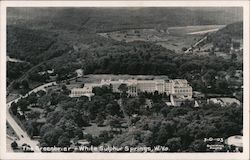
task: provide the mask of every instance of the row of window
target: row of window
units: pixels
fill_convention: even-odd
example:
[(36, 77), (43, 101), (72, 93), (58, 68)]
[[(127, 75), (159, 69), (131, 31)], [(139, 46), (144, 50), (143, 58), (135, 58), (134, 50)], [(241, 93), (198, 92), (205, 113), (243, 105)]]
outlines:
[(192, 90), (190, 89), (175, 89), (175, 92), (179, 93), (188, 92), (192, 92)]

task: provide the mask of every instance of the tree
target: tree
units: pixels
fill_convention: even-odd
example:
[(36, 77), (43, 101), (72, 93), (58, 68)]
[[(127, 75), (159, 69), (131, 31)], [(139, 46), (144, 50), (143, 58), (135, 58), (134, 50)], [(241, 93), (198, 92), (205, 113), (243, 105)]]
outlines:
[(18, 147), (18, 143), (17, 145), (16, 141), (13, 141), (11, 144), (12, 149), (17, 149)]
[(82, 129), (78, 128), (76, 128), (74, 132), (74, 136), (78, 138), (78, 139), (82, 139), (83, 138), (83, 134)]
[[(71, 109), (74, 108), (75, 106), (75, 102), (71, 101), (67, 101), (63, 103), (61, 107), (65, 110)], [(71, 110), (71, 111), (72, 111), (73, 110)]]
[(36, 93), (32, 92), (27, 98), (27, 100), (31, 103), (29, 104), (33, 104), (37, 103), (38, 98), (37, 97)]
[(17, 110), (18, 106), (14, 101), (12, 104), (11, 102), (11, 107), (10, 108), (13, 114), (16, 115), (17, 115)]
[(237, 54), (233, 53), (232, 52), (231, 59), (233, 61), (235, 61), (237, 58)]
[(153, 103), (152, 109), (153, 107), (153, 109), (157, 114), (158, 116), (158, 114), (162, 108), (166, 107), (166, 104), (163, 102), (156, 102), (158, 103)]
[(131, 98), (133, 99), (128, 99), (125, 105), (124, 104), (124, 109), (126, 113), (130, 116), (133, 114), (138, 114), (140, 111), (140, 105), (141, 105), (138, 98)]
[(118, 88), (118, 89), (121, 93), (121, 97), (125, 97), (126, 93), (128, 90), (128, 88), (126, 84), (121, 84)]
[(84, 126), (85, 127), (90, 125), (89, 122), (89, 117), (85, 115), (83, 114), (85, 113), (81, 114), (81, 117), (78, 117), (82, 119), (82, 126)]
[(95, 87), (93, 88), (93, 92), (96, 96), (97, 95), (101, 96), (105, 94), (112, 93), (112, 90), (110, 86), (103, 86), (101, 87)]
[(67, 89), (66, 85), (62, 85), (62, 90), (66, 90)]
[(63, 85), (62, 88), (63, 92), (62, 93), (66, 95), (69, 95), (71, 91), (65, 86), (67, 85)]
[(181, 142), (181, 138), (179, 137), (173, 137), (175, 138), (168, 139), (166, 145), (167, 146), (168, 146), (170, 151), (172, 152), (176, 152), (180, 150), (182, 148), (181, 145), (182, 147)]
[(186, 51), (188, 49), (186, 47), (182, 47), (182, 51)]
[(26, 129), (28, 134), (32, 137), (35, 129), (34, 128), (33, 124), (32, 123), (34, 122), (30, 121), (26, 121), (25, 126)]
[(44, 95), (37, 100), (38, 105), (42, 107), (43, 109), (46, 105), (50, 104), (51, 98), (51, 96), (49, 95)]
[(51, 128), (55, 128), (54, 127), (51, 123), (45, 123), (40, 129), (40, 136), (43, 136), (46, 132), (50, 131)]
[(83, 82), (80, 86), (80, 88), (84, 88), (85, 84)]
[(146, 100), (146, 98), (144, 94), (139, 94), (139, 100), (140, 104), (145, 104)]
[(162, 123), (160, 127), (159, 126), (157, 131), (156, 129), (153, 133), (157, 133), (156, 142), (157, 145), (162, 145), (166, 144), (167, 140), (172, 137), (174, 128), (176, 127), (174, 126), (172, 121), (167, 121), (163, 123)]
[(162, 107), (160, 111), (163, 116), (166, 117), (167, 117), (167, 116), (171, 109), (169, 108), (171, 107), (166, 106), (164, 107)]
[(152, 101), (155, 102), (159, 102), (160, 101), (162, 97), (159, 93), (158, 91), (154, 91), (154, 93), (152, 97)]
[(205, 140), (196, 140), (194, 141), (193, 141), (189, 147), (191, 151), (198, 152), (205, 152), (207, 148), (207, 146), (205, 142), (203, 141)]
[(106, 109), (107, 113), (113, 116), (115, 115), (120, 116), (121, 116), (120, 106), (115, 102), (110, 102), (106, 105)]
[(53, 124), (51, 125), (55, 125), (58, 121), (59, 122), (62, 117), (63, 117), (64, 113), (63, 111), (51, 111), (53, 112), (49, 112), (47, 116), (47, 122)]
[(96, 120), (97, 122), (97, 126), (103, 126), (104, 120), (105, 117), (101, 114), (98, 114)]
[(59, 138), (64, 132), (61, 128), (57, 127), (53, 128), (51, 128), (51, 130), (47, 132), (43, 135), (41, 140), (45, 142), (48, 146), (46, 147), (50, 147), (57, 146)]
[(27, 111), (28, 108), (27, 108), (29, 104), (29, 103), (25, 98), (21, 98), (17, 103), (18, 106), (20, 107), (21, 111), (24, 111), (22, 112)]
[(154, 141), (153, 143), (154, 139), (154, 136), (152, 132), (148, 130), (143, 136), (143, 142), (144, 142), (146, 146), (154, 146)]
[(59, 137), (57, 146), (62, 147), (69, 147), (71, 143), (70, 144), (70, 140), (69, 137), (64, 134)]
[[(14, 80), (13, 83), (13, 89), (19, 89), (19, 87), (20, 83)], [(9, 70), (9, 69), (8, 68), (8, 70)]]
[(45, 91), (41, 90), (40, 89), (37, 93), (38, 97), (41, 97), (45, 95), (47, 93)]
[(38, 119), (41, 113), (40, 112), (40, 111), (35, 110), (31, 110), (31, 111), (27, 113), (27, 117), (32, 120), (34, 119)]
[(217, 80), (215, 85), (217, 93), (222, 93), (229, 92), (229, 90), (228, 85), (229, 85), (227, 81), (225, 80)]
[(75, 135), (74, 131), (78, 128), (79, 128), (72, 118), (69, 119), (64, 116), (65, 117), (62, 117), (58, 123), (56, 125), (63, 129), (64, 132), (68, 133), (68, 137), (71, 138), (75, 137)]
[(109, 124), (111, 128), (112, 131), (114, 128), (116, 128), (116, 129), (121, 127), (121, 123), (119, 119), (116, 117), (112, 117), (110, 121), (109, 120)]
[(29, 89), (29, 84), (27, 80), (26, 79), (22, 81), (21, 84), (22, 85), (24, 89)]
[(102, 131), (99, 136), (100, 141), (104, 143), (107, 143), (112, 137), (109, 133), (108, 131)]

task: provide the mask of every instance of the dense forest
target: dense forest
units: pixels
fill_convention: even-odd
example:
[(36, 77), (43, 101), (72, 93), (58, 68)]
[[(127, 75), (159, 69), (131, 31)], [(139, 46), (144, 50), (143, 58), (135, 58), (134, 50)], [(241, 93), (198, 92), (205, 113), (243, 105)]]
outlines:
[[(240, 55), (233, 54), (230, 59), (219, 58), (215, 55), (211, 54), (207, 55), (181, 54), (152, 43), (140, 41), (127, 43), (104, 39), (105, 38), (90, 34), (86, 34), (85, 38), (80, 37), (79, 39), (85, 42), (86, 47), (79, 48), (69, 47), (66, 45), (60, 44), (60, 46), (56, 45), (58, 42), (54, 44), (47, 50), (43, 52), (38, 52), (36, 48), (44, 48), (41, 46), (37, 47), (35, 42), (28, 46), (32, 48), (27, 50), (35, 51), (27, 56), (26, 48), (22, 47), (28, 45), (20, 45), (20, 48), (10, 46), (12, 53), (20, 53), (17, 57), (30, 62), (35, 65), (44, 60), (56, 57), (56, 59), (48, 61), (44, 61), (44, 63), (30, 72), (28, 78), (33, 81), (46, 82), (50, 80), (46, 74), (42, 76), (37, 73), (40, 71), (44, 71), (47, 69), (55, 69), (54, 75), (58, 75), (57, 80), (62, 80), (71, 77), (76, 69), (80, 68), (84, 69), (85, 74), (130, 74), (134, 75), (139, 74), (151, 75), (149, 74), (160, 75), (166, 75), (172, 78), (184, 78), (191, 82), (192, 87), (196, 90), (208, 93), (232, 94), (234, 86), (241, 87), (242, 83), (236, 82), (232, 79), (226, 80), (226, 76), (234, 77), (235, 71), (243, 69), (243, 62), (237, 59)], [(227, 26), (209, 37), (207, 43), (211, 41), (217, 46), (228, 50), (230, 47), (227, 41), (224, 37), (229, 37), (228, 39), (231, 43), (233, 36), (242, 37), (242, 30), (235, 31), (236, 28), (240, 27), (243, 23), (238, 23)], [(15, 43), (27, 43), (24, 41), (20, 41), (25, 34), (19, 36), (20, 39)], [(9, 71), (7, 76), (13, 76), (12, 72), (15, 71)], [(19, 52), (14, 52), (17, 48)], [(208, 90), (207, 86), (212, 86)], [(9, 78), (13, 81), (13, 77)], [(11, 68), (13, 66), (7, 65)], [(36, 35), (29, 37), (35, 37)]]
[[(234, 39), (238, 39), (242, 40), (243, 38), (243, 22), (238, 22), (236, 23), (230, 24), (220, 30), (219, 31), (209, 35), (207, 39), (207, 43), (209, 43), (209, 42), (213, 44), (214, 48), (219, 48), (219, 50), (224, 52), (229, 53), (230, 52), (231, 44), (233, 40)], [(239, 43), (235, 42), (234, 41), (233, 45), (238, 48), (239, 48)]]
[(102, 9), (93, 7), (93, 8), (18, 8), (9, 8), (7, 12), (9, 16), (8, 21), (9, 24), (18, 24), (27, 28), (45, 28), (51, 30), (61, 30), (76, 31), (80, 32), (86, 30), (90, 30), (96, 32), (110, 31), (123, 29), (136, 28), (154, 28), (159, 25), (164, 27), (198, 25), (205, 25), (209, 24), (213, 25), (218, 24), (228, 24), (242, 20), (242, 8), (230, 7), (211, 8), (201, 7), (197, 8), (179, 7), (157, 8), (153, 7), (131, 8), (122, 7), (112, 8), (102, 8)]
[[(128, 97), (113, 93), (110, 88), (105, 86), (100, 88), (96, 87), (94, 91), (96, 95), (89, 101), (87, 97), (73, 98), (68, 97), (67, 89), (63, 85), (60, 92), (52, 90), (46, 93), (41, 91), (36, 94), (32, 94), (26, 98), (22, 99), (17, 103), (13, 103), (11, 109), (13, 113), (22, 121), (28, 133), (32, 136), (41, 136), (40, 142), (42, 147), (53, 146), (61, 146), (59, 147), (69, 146), (72, 144), (71, 140), (76, 141), (80, 139), (85, 139), (89, 141), (91, 145), (97, 146), (101, 144), (106, 144), (118, 146), (146, 146), (151, 147), (159, 145), (168, 146), (171, 152), (186, 151), (192, 152), (199, 151), (211, 151), (206, 147), (206, 143), (203, 138), (215, 137), (226, 138), (233, 135), (241, 134), (242, 128), (243, 107), (237, 107), (233, 105), (223, 107), (218, 104), (209, 104), (205, 103), (199, 108), (194, 108), (189, 101), (184, 102), (180, 107), (167, 106), (163, 101), (162, 96), (157, 94), (146, 97), (152, 100), (152, 107), (147, 106), (145, 102), (146, 98), (143, 94), (136, 98)], [(109, 126), (110, 129), (103, 131), (97, 136), (89, 134), (83, 134), (82, 129), (93, 124), (94, 122), (99, 126)], [(24, 112), (26, 116), (20, 116), (17, 112), (18, 107)], [(45, 119), (44, 123), (40, 123), (41, 113)], [(128, 131), (128, 127), (136, 128), (132, 131)], [(119, 99), (122, 98), (122, 105), (118, 104)], [(36, 108), (40, 108), (44, 112), (39, 112)], [(25, 121), (26, 117), (30, 121)], [(135, 113), (137, 116), (133, 116)]]
[(12, 57), (23, 60), (32, 64), (37, 64), (43, 61), (48, 60), (52, 58), (60, 56), (70, 50), (69, 46), (65, 43), (64, 42), (57, 39), (57, 35), (55, 33), (47, 32), (43, 30), (34, 30), (25, 28), (21, 28), (12, 26), (7, 26), (7, 52), (10, 57)]

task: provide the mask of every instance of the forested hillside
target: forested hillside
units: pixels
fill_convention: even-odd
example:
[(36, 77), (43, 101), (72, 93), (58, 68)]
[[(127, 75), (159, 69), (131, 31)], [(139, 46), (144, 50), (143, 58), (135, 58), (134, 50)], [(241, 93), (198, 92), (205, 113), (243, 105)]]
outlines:
[[(236, 39), (243, 40), (243, 22), (237, 22), (228, 25), (220, 30), (208, 36), (208, 44), (209, 42), (213, 44), (214, 48), (219, 48), (220, 50), (225, 52), (228, 53), (230, 49), (233, 39)], [(236, 45), (239, 47), (239, 44)]]
[(61, 55), (66, 52), (70, 49), (67, 44), (62, 41), (63, 40), (58, 40), (57, 35), (54, 33), (48, 31), (40, 30), (35, 30), (26, 28), (22, 28), (11, 26), (7, 26), (7, 52), (10, 57), (14, 57), (31, 63), (36, 64), (42, 61), (50, 59)]
[(228, 24), (242, 20), (242, 10), (239, 8), (219, 8), (221, 9), (202, 8), (139, 8), (133, 7), (131, 8), (58, 8), (57, 9), (51, 8), (12, 8), (8, 9), (8, 24), (18, 24), (30, 28), (37, 28), (77, 30), (81, 31), (87, 29), (97, 31), (107, 31), (134, 28), (153, 28), (158, 25), (165, 26), (189, 26), (187, 25)]

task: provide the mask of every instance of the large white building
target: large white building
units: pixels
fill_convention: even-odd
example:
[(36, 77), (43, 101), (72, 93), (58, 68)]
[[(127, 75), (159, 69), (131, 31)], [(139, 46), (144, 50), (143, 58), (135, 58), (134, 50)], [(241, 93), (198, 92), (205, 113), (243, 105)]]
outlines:
[(100, 83), (86, 83), (83, 88), (73, 88), (71, 91), (71, 97), (78, 97), (83, 96), (87, 94), (92, 93), (93, 88), (96, 87), (100, 87), (106, 85), (106, 86), (110, 86), (111, 84), (113, 92), (119, 93), (120, 92), (119, 87), (121, 84), (126, 84), (128, 88), (128, 92), (127, 90), (128, 95), (133, 96), (137, 96), (139, 92), (144, 92), (153, 93), (158, 90), (158, 93), (165, 93), (168, 95), (173, 95), (177, 97), (190, 99), (191, 97), (192, 99), (192, 87), (188, 84), (187, 80), (182, 79), (168, 80), (159, 79), (149, 80), (143, 80), (131, 79), (123, 80), (119, 79), (121, 80), (103, 80), (102, 79)]

